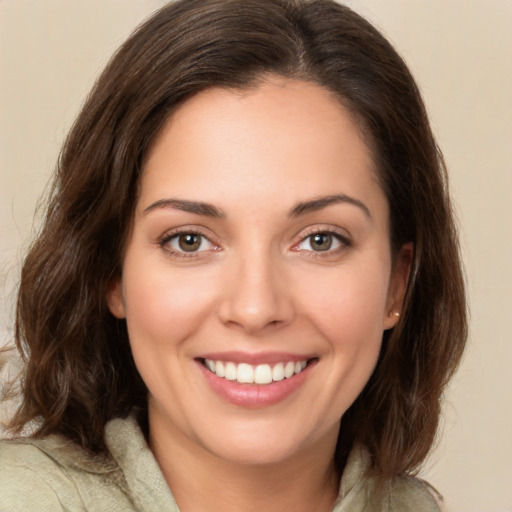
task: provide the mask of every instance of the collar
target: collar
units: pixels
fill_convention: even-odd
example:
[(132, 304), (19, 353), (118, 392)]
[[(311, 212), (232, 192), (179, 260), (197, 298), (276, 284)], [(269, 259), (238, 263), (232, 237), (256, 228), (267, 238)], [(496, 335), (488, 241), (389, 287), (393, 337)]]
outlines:
[(180, 512), (165, 479), (152, 453), (134, 416), (132, 415), (125, 419), (114, 419), (107, 423), (105, 430), (105, 441), (112, 456), (123, 473), (128, 493), (140, 512)]

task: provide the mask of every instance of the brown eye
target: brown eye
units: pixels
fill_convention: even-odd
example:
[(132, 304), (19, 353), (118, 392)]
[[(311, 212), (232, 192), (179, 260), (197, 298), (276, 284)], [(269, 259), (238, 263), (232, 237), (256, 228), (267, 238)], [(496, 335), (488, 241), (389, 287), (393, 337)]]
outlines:
[(176, 233), (167, 235), (160, 240), (159, 244), (164, 251), (171, 255), (178, 257), (196, 257), (206, 252), (217, 251), (218, 247), (214, 244), (203, 234), (187, 231), (183, 231)]
[(193, 252), (197, 251), (200, 247), (202, 242), (202, 236), (197, 234), (191, 233), (185, 233), (187, 234), (182, 234), (178, 236), (178, 244), (180, 249), (185, 252)]
[(351, 244), (350, 240), (337, 233), (328, 231), (320, 231), (304, 237), (300, 243), (294, 246), (294, 250), (312, 253), (320, 253), (324, 252), (330, 254), (335, 252), (344, 248), (349, 248)]
[(326, 251), (332, 248), (333, 240), (333, 236), (328, 233), (318, 233), (310, 236), (310, 241), (311, 249), (315, 251)]

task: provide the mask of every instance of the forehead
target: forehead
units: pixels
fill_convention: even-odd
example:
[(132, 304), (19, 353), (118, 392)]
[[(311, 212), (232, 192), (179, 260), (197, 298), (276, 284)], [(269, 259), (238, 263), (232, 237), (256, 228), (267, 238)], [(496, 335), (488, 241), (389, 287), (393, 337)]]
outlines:
[(145, 163), (141, 188), (142, 202), (156, 201), (163, 192), (214, 203), (232, 193), (245, 200), (267, 197), (273, 190), (283, 203), (299, 201), (306, 192), (310, 196), (342, 193), (362, 195), (379, 189), (371, 152), (355, 119), (330, 91), (316, 84), (300, 81), (275, 78), (266, 81), (253, 88), (242, 91), (214, 88), (201, 92), (187, 101), (174, 112), (158, 136)]

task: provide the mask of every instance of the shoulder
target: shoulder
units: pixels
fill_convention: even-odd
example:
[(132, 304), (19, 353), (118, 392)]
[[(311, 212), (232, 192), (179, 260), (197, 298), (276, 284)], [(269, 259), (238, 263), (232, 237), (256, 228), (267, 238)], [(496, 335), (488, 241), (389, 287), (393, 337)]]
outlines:
[(36, 510), (43, 512), (108, 510), (102, 507), (96, 507), (101, 500), (108, 496), (107, 502), (116, 503), (126, 500), (115, 464), (107, 458), (89, 455), (69, 441), (58, 436), (52, 436), (40, 440), (30, 439), (0, 440), (0, 512), (12, 512)]
[(69, 500), (76, 501), (76, 498), (72, 483), (69, 477), (50, 456), (38, 447), (36, 443), (31, 443), (24, 441), (0, 441), (0, 512), (10, 512), (34, 510), (48, 511), (53, 510), (58, 512), (65, 510), (60, 495), (62, 490), (66, 489), (65, 493)]
[(413, 476), (404, 476), (394, 480), (390, 485), (389, 508), (389, 512), (407, 512), (413, 510), (416, 512), (441, 512), (440, 506), (442, 502), (442, 498), (436, 490), (426, 482)]
[(370, 477), (363, 484), (361, 491), (361, 502), (365, 504), (361, 511), (368, 512), (441, 512), (441, 498), (434, 489), (425, 482), (412, 476), (403, 476), (394, 479), (388, 482), (383, 482)]
[(442, 500), (439, 494), (427, 483), (422, 480), (409, 475), (400, 476), (390, 480), (383, 480), (374, 475), (369, 471), (371, 459), (367, 450), (361, 446), (356, 446), (351, 453), (341, 480), (339, 500), (333, 512), (351, 511), (352, 512), (441, 512), (440, 504)]

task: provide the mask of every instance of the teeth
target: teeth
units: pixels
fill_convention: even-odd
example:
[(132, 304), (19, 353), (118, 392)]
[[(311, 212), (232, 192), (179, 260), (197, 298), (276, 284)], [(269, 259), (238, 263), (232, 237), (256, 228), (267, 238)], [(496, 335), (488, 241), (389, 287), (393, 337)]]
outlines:
[(254, 372), (254, 382), (257, 384), (266, 384), (271, 383), (273, 379), (272, 376), (272, 370), (269, 364), (262, 364), (257, 366)]
[(307, 365), (307, 360), (295, 362), (291, 361), (287, 362), (280, 362), (274, 365), (266, 364), (262, 364), (254, 366), (246, 363), (237, 364), (230, 362), (216, 361), (205, 359), (205, 365), (210, 371), (220, 377), (233, 381), (235, 380), (240, 383), (257, 384), (264, 385), (283, 380), (285, 378), (290, 378), (294, 375), (301, 373)]
[[(237, 372), (237, 381), (241, 383), (254, 383), (254, 371), (253, 367), (247, 364), (243, 363), (238, 365)], [(216, 372), (218, 376), (222, 377), (223, 376)], [(217, 368), (217, 364), (223, 364), (218, 362), (217, 361), (216, 366)]]
[(295, 371), (295, 364), (292, 362), (288, 362), (284, 368), (284, 376), (285, 378), (289, 378), (294, 375)]
[(215, 373), (220, 377), (225, 377), (225, 374), (224, 365), (222, 362), (218, 361), (215, 364)]
[(284, 367), (283, 363), (278, 363), (273, 367), (272, 372), (272, 380), (275, 381), (279, 381), (284, 379)]
[(225, 378), (228, 380), (236, 380), (237, 378), (237, 368), (235, 364), (231, 362), (229, 362), (225, 364)]

